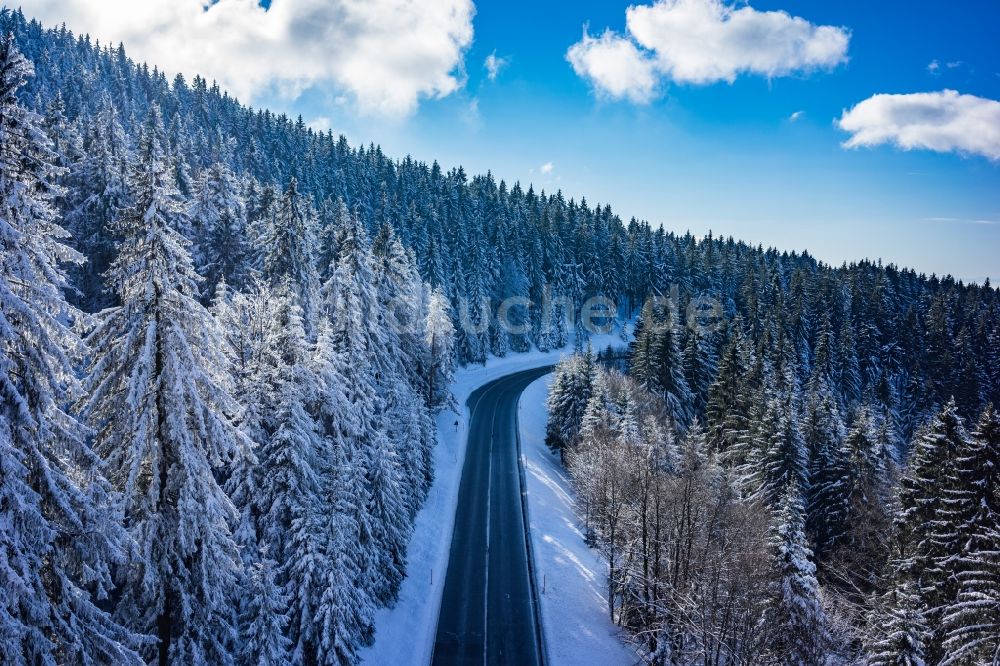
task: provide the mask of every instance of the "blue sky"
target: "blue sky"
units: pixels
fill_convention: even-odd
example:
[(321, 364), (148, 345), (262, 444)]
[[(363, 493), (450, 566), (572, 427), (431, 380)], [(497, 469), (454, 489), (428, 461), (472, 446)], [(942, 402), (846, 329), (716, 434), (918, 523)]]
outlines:
[[(346, 134), (353, 143), (375, 141), (390, 155), (438, 161), (446, 167), (462, 164), (471, 174), (490, 170), (500, 178), (612, 205), (620, 215), (644, 218), (675, 231), (731, 235), (750, 242), (802, 250), (834, 264), (869, 257), (974, 281), (1000, 278), (1000, 115), (1000, 4), (988, 0), (944, 2), (753, 0), (755, 12), (783, 11), (812, 25), (847, 29), (846, 56), (814, 67), (790, 67), (771, 76), (738, 70), (733, 81), (687, 82), (677, 69), (659, 71), (655, 93), (617, 98), (571, 65), (566, 52), (582, 38), (585, 24), (594, 39), (610, 28), (613, 40), (642, 55), (642, 63), (662, 62), (662, 52), (626, 29), (626, 1), (541, 2), (477, 0), (470, 32), (449, 28), (454, 52), (434, 46), (420, 62), (441, 71), (414, 84), (413, 93), (383, 114), (362, 103), (373, 78), (413, 70), (403, 53), (395, 64), (359, 62), (316, 75), (290, 91), (284, 72), (240, 96)], [(946, 137), (917, 138), (917, 145), (937, 142), (934, 149), (902, 150), (883, 141), (849, 150), (841, 145), (852, 136), (836, 125), (843, 112), (877, 94), (935, 93), (948, 89), (965, 96), (953, 104), (938, 97), (921, 101), (920, 117), (936, 123), (944, 108), (970, 108)], [(138, 56), (174, 53), (145, 44), (142, 15), (124, 27), (81, 2), (36, 0), (44, 21), (79, 4), (66, 23), (77, 30), (126, 32), (125, 47)], [(910, 112), (871, 106), (860, 121), (871, 131), (881, 131)], [(296, 52), (303, 40), (290, 39), (282, 48), (290, 51), (290, 63), (349, 58), (341, 52)], [(208, 74), (239, 87), (239, 62), (231, 70)], [(493, 53), (505, 63), (491, 81), (483, 61)], [(268, 13), (296, 13), (293, 0), (276, 0)], [(452, 20), (445, 16), (419, 24), (423, 36)], [(400, 26), (382, 31), (391, 40), (415, 21), (400, 17)], [(746, 44), (737, 45), (752, 55), (768, 45)], [(393, 89), (410, 90), (405, 79), (392, 79)], [(324, 10), (313, 0), (313, 21)], [(373, 14), (364, 25), (378, 24), (382, 17)], [(235, 21), (230, 30), (252, 30)], [(894, 98), (892, 104), (908, 104), (911, 98)], [(673, 67), (687, 56), (673, 53)], [(459, 7), (470, 0), (443, 0)]]

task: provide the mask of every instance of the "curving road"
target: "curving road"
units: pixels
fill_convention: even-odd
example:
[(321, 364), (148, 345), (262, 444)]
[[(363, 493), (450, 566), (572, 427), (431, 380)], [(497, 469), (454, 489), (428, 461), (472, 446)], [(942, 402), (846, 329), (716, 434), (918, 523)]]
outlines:
[(508, 664), (521, 666), (542, 665), (544, 660), (526, 528), (523, 484), (516, 420), (518, 397), (534, 380), (552, 371), (551, 366), (508, 375), (483, 386), (471, 395), (468, 402), (471, 415), (468, 446), (460, 484), (458, 504), (432, 663), (439, 665)]

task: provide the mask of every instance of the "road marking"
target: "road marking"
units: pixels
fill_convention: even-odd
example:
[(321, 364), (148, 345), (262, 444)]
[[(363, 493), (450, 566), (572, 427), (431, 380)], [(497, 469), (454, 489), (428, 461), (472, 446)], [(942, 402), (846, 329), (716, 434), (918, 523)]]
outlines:
[[(486, 516), (486, 542), (484, 588), (484, 633), (483, 661), (484, 666), (488, 665), (489, 627), (488, 629), (489, 586), (490, 542), (491, 508), (492, 468), (492, 462), (495, 424), (497, 409), (494, 408), (492, 416), (489, 437), (487, 489)], [(486, 394), (500, 386), (502, 381), (498, 381), (480, 397), (480, 403)]]

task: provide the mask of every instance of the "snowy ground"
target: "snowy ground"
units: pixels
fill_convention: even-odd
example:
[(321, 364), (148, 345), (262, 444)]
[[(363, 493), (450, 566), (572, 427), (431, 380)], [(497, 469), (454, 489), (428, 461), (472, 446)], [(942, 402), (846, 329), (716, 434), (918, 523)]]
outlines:
[(552, 375), (548, 375), (532, 383), (522, 394), (518, 412), (522, 451), (525, 461), (530, 527), (538, 584), (545, 589), (540, 596), (542, 623), (549, 666), (624, 666), (639, 662), (638, 655), (619, 640), (621, 630), (609, 620), (605, 595), (607, 587), (606, 564), (597, 552), (586, 546), (575, 506), (575, 499), (566, 470), (544, 443), (547, 417), (545, 402)]
[[(417, 516), (408, 551), (407, 576), (402, 583), (397, 603), (391, 608), (380, 609), (375, 616), (375, 644), (360, 651), (361, 662), (375, 666), (400, 666), (430, 664), (448, 560), (462, 468), (464, 463), (469, 417), (466, 401), (474, 390), (492, 380), (510, 373), (556, 363), (565, 354), (572, 353), (572, 347), (557, 351), (516, 354), (503, 358), (490, 358), (485, 365), (458, 369), (452, 389), (459, 412), (446, 411), (438, 416), (438, 444), (434, 452), (435, 478), (425, 504)], [(611, 344), (620, 345), (622, 341), (618, 334), (594, 336), (592, 343), (595, 352)]]

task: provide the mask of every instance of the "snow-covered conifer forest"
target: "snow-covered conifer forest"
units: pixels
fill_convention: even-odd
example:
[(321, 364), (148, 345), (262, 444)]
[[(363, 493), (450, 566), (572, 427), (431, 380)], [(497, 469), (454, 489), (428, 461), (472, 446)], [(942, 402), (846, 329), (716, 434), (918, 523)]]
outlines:
[[(574, 476), (589, 537), (609, 566), (608, 611), (655, 663), (768, 663), (989, 664), (1000, 657), (1000, 419), (989, 404), (1000, 405), (1000, 294), (996, 289), (873, 262), (830, 267), (807, 255), (751, 246), (731, 238), (679, 235), (597, 205), (383, 153), (266, 110), (248, 108), (203, 78), (172, 78), (112, 47), (3, 9), (0, 24), (0, 658), (3, 664), (346, 664), (374, 639), (373, 613), (394, 601), (407, 569), (407, 546), (415, 517), (433, 480), (434, 415), (450, 405), (455, 364), (575, 343), (582, 353), (559, 366), (550, 397), (549, 439)], [(570, 312), (597, 294), (614, 300), (621, 319), (638, 318), (632, 347), (610, 364), (585, 351), (588, 331)]]
[[(736, 318), (728, 329), (702, 336), (697, 325), (685, 333), (672, 322), (669, 311), (643, 310), (629, 354), (627, 374), (616, 368), (620, 354), (579, 353), (559, 363), (548, 399), (547, 442), (565, 462), (576, 487), (588, 541), (601, 552), (608, 568), (607, 611), (655, 664), (994, 664), (1000, 651), (1000, 417), (981, 391), (961, 406), (952, 396), (923, 409), (901, 411), (907, 392), (896, 392), (892, 372), (877, 366), (877, 380), (848, 377), (856, 353), (831, 354), (833, 336), (824, 323), (813, 348), (806, 342), (799, 351), (781, 320), (768, 323), (757, 337)], [(857, 394), (850, 393), (844, 379), (857, 379)]]

